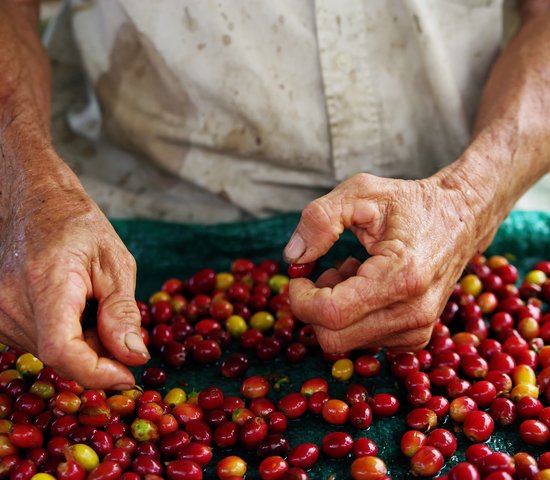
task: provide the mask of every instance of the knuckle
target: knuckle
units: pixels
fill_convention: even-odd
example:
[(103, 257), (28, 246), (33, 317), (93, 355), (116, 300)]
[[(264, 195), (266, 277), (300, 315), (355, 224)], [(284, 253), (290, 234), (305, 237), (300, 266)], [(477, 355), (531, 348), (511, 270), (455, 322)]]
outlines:
[(404, 291), (408, 297), (416, 297), (426, 292), (431, 284), (431, 280), (430, 276), (419, 264), (417, 259), (411, 258), (403, 276), (404, 283), (403, 284)]
[(55, 368), (63, 367), (63, 354), (64, 350), (60, 348), (54, 343), (50, 341), (45, 341), (39, 338), (36, 355), (44, 364), (49, 366)]
[(120, 295), (115, 297), (113, 296), (106, 300), (104, 307), (108, 312), (110, 316), (120, 319), (119, 324), (126, 324), (134, 326), (139, 323), (139, 311), (135, 299), (128, 295)]
[(327, 201), (326, 197), (321, 197), (309, 203), (304, 209), (302, 213), (302, 218), (306, 223), (310, 223), (314, 224), (330, 222), (331, 215), (330, 214), (330, 208)]
[(134, 257), (123, 244), (113, 246), (113, 248), (105, 252), (101, 262), (111, 268), (116, 268), (120, 272), (124, 272), (125, 275), (129, 273), (134, 275), (137, 271), (137, 264)]
[(425, 328), (415, 331), (417, 332), (413, 332), (410, 341), (410, 346), (411, 344), (410, 350), (415, 352), (421, 350), (429, 343), (431, 334), (431, 328)]
[(325, 327), (331, 330), (338, 330), (345, 327), (344, 322), (344, 317), (341, 310), (336, 303), (331, 299), (329, 299), (324, 302), (317, 302), (317, 315), (319, 319), (321, 319)]
[(361, 189), (364, 189), (368, 187), (372, 184), (372, 176), (369, 174), (363, 172), (353, 175), (349, 180), (349, 182), (356, 185)]
[(435, 320), (432, 315), (427, 312), (423, 310), (418, 310), (409, 316), (405, 325), (407, 331), (415, 331), (429, 329)]
[(123, 260), (125, 269), (129, 271), (130, 273), (135, 275), (137, 272), (137, 263), (134, 257), (130, 252), (126, 250), (125, 255), (124, 253)]
[(341, 336), (338, 332), (334, 331), (324, 328), (316, 328), (315, 332), (320, 346), (323, 351), (329, 353), (340, 353), (346, 351), (342, 341)]

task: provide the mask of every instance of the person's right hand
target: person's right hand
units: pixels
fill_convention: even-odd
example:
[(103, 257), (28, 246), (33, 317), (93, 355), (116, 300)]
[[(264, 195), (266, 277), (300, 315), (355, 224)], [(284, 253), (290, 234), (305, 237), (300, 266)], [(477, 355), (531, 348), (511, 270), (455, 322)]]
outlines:
[[(55, 174), (45, 173), (42, 178), (20, 184), (12, 196), (12, 203), (3, 209), (7, 214), (0, 222), (0, 341), (4, 343), (32, 353), (61, 374), (72, 379), (89, 388), (124, 389), (134, 385), (134, 377), (125, 365), (141, 365), (150, 358), (140, 333), (140, 316), (134, 296), (136, 273), (135, 261), (97, 205), (89, 198), (72, 171), (58, 160), (54, 158)], [(98, 299), (97, 330), (82, 332), (81, 317), (87, 299)]]

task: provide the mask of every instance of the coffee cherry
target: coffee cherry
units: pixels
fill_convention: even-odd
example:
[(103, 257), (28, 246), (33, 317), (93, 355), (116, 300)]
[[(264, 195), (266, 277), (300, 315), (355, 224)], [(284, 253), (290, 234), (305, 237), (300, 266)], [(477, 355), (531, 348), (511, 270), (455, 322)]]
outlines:
[(300, 264), (296, 263), (292, 263), (288, 265), (288, 277), (293, 278), (304, 278), (309, 276), (315, 267), (315, 262), (311, 262), (305, 263)]
[(350, 414), (350, 409), (347, 403), (341, 400), (335, 399), (329, 399), (323, 406), (321, 412), (323, 419), (328, 423), (334, 425), (344, 425), (348, 421)]
[(270, 434), (259, 443), (257, 447), (256, 452), (258, 456), (263, 458), (271, 456), (277, 456), (277, 455), (286, 457), (290, 449), (289, 441), (281, 434), (277, 433)]
[(180, 480), (178, 479), (201, 480), (203, 478), (201, 466), (195, 462), (187, 459), (180, 459), (169, 462), (166, 469), (166, 474), (169, 479)]
[(524, 442), (530, 445), (543, 446), (547, 444), (550, 440), (550, 430), (548, 426), (538, 420), (524, 420), (520, 425), (520, 436)]
[(237, 456), (229, 456), (223, 458), (218, 462), (216, 471), (218, 476), (219, 480), (230, 480), (235, 477), (244, 477), (247, 470), (247, 463), (241, 458)]
[(237, 445), (238, 439), (239, 426), (237, 423), (230, 421), (226, 421), (217, 427), (214, 432), (214, 444), (220, 448), (231, 448)]
[(442, 453), (445, 458), (449, 458), (453, 456), (457, 448), (457, 441), (455, 436), (448, 430), (441, 428), (439, 428), (432, 431), (428, 436), (426, 444), (432, 446), (436, 448)]
[(361, 402), (354, 403), (351, 407), (349, 413), (349, 419), (352, 426), (358, 429), (367, 429), (370, 425), (372, 421), (372, 411), (370, 406), (365, 402)]
[(221, 349), (219, 343), (214, 340), (205, 339), (203, 340), (199, 340), (195, 346), (192, 351), (193, 359), (198, 363), (204, 364), (215, 363), (221, 356)]
[(379, 458), (374, 456), (364, 456), (355, 459), (351, 465), (351, 477), (355, 480), (375, 480), (384, 478), (387, 472), (386, 464)]
[(309, 397), (317, 392), (328, 392), (328, 382), (324, 379), (320, 377), (317, 377), (306, 380), (302, 385), (300, 391), (304, 396)]
[(262, 480), (275, 480), (279, 478), (289, 469), (289, 465), (282, 457), (278, 456), (271, 456), (264, 459), (260, 464), (258, 468), (259, 475)]
[(87, 445), (81, 444), (74, 444), (67, 449), (65, 453), (67, 460), (72, 459), (84, 468), (88, 473), (99, 464), (99, 457), (95, 451)]
[(367, 390), (364, 386), (357, 383), (352, 383), (347, 386), (344, 398), (347, 403), (351, 406), (359, 402), (367, 402), (369, 398), (369, 395)]
[(308, 443), (303, 443), (298, 445), (292, 449), (288, 455), (288, 462), (294, 467), (298, 467), (307, 470), (313, 466), (317, 461), (319, 454), (319, 449), (316, 444)]
[(493, 401), (490, 407), (489, 412), (496, 424), (505, 426), (514, 423), (516, 419), (517, 415), (516, 411), (516, 407), (512, 401), (508, 399), (503, 397), (499, 397)]
[(253, 399), (267, 396), (270, 389), (269, 383), (264, 377), (258, 376), (249, 377), (242, 382), (240, 391), (242, 396), (248, 399)]
[(229, 378), (240, 378), (245, 374), (249, 367), (249, 362), (248, 358), (245, 354), (234, 352), (226, 357), (222, 362), (220, 371), (224, 377)]
[(482, 411), (476, 410), (467, 414), (464, 420), (463, 427), (463, 432), (470, 441), (477, 442), (482, 442), (488, 439), (494, 431), (494, 422), (490, 415)]
[(541, 402), (537, 399), (529, 396), (525, 396), (518, 401), (516, 406), (519, 418), (524, 419), (537, 419), (543, 410), (543, 406)]
[(513, 456), (513, 460), (515, 465), (515, 471), (514, 476), (517, 478), (531, 478), (540, 471), (539, 469), (537, 461), (534, 457), (525, 452), (519, 452)]
[(444, 458), (441, 452), (437, 449), (427, 445), (420, 448), (410, 460), (411, 467), (411, 471), (414, 475), (422, 477), (430, 477), (438, 473), (443, 468), (444, 462)]
[(9, 441), (16, 447), (28, 449), (35, 448), (42, 446), (44, 439), (42, 432), (35, 426), (30, 424), (26, 424), (14, 423), (8, 433)]
[(515, 469), (513, 458), (509, 455), (505, 453), (501, 452), (494, 452), (481, 458), (479, 461), (479, 470), (481, 475), (485, 477), (494, 472), (502, 472), (510, 474), (510, 475), (514, 473)]
[(400, 444), (400, 448), (403, 454), (410, 458), (414, 456), (419, 449), (426, 444), (427, 438), (425, 434), (417, 430), (409, 430), (402, 436)]
[(477, 405), (474, 400), (467, 396), (463, 396), (454, 399), (451, 403), (449, 412), (451, 417), (455, 422), (460, 423), (464, 422), (465, 419), (468, 414), (478, 409)]
[(490, 382), (482, 380), (472, 385), (468, 391), (467, 395), (475, 401), (479, 408), (483, 409), (489, 407), (496, 397), (497, 393), (495, 386)]
[(333, 378), (337, 380), (343, 381), (347, 381), (352, 377), (354, 369), (354, 364), (349, 358), (343, 358), (338, 360), (333, 364), (331, 372)]
[(254, 450), (262, 440), (266, 438), (268, 434), (268, 426), (264, 419), (260, 417), (255, 417), (247, 420), (241, 427), (239, 431), (239, 442), (242, 447), (248, 450)]
[(481, 478), (479, 472), (475, 466), (467, 462), (463, 462), (459, 463), (450, 469), (447, 476), (447, 480), (480, 480)]
[(355, 440), (352, 451), (355, 458), (366, 456), (377, 456), (378, 452), (378, 448), (375, 442), (369, 438), (365, 437), (362, 437)]
[(433, 411), (426, 408), (417, 408), (408, 413), (405, 420), (408, 427), (414, 429), (419, 430), (426, 433), (432, 430), (437, 424), (437, 415)]
[(394, 395), (384, 393), (380, 393), (375, 395), (370, 402), (372, 409), (374, 414), (380, 417), (388, 417), (392, 416), (396, 414), (399, 408), (399, 403), (397, 399)]
[(335, 431), (336, 432), (331, 432), (325, 435), (322, 440), (322, 450), (324, 454), (331, 458), (342, 458), (347, 456), (351, 451), (353, 447), (353, 440), (351, 436), (345, 432)]
[(364, 356), (357, 357), (354, 362), (354, 370), (359, 376), (366, 377), (371, 377), (375, 376), (379, 374), (381, 370), (381, 366), (380, 362), (376, 357), (369, 355), (362, 355)]

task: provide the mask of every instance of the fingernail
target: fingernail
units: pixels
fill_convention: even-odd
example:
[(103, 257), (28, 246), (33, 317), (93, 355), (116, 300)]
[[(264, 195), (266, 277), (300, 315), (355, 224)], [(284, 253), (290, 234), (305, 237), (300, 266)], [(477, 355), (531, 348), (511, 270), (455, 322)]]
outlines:
[(128, 332), (125, 337), (125, 343), (128, 349), (133, 352), (142, 356), (145, 358), (150, 359), (150, 355), (148, 351), (143, 342), (143, 340), (140, 335), (134, 332)]
[(112, 390), (118, 390), (120, 391), (125, 390), (129, 390), (133, 388), (134, 388), (134, 384), (133, 384), (127, 383), (129, 384), (118, 384), (111, 387)]
[(301, 257), (304, 253), (306, 249), (305, 243), (303, 239), (299, 234), (295, 232), (290, 239), (287, 245), (284, 250), (284, 254), (287, 260), (292, 261), (296, 260)]

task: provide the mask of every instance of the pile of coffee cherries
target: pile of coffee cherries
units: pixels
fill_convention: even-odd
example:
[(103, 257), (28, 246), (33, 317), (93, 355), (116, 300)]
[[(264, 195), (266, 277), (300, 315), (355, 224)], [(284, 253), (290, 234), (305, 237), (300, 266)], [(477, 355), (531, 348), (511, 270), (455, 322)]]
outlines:
[[(311, 275), (313, 265), (290, 265), (285, 274), (277, 261), (236, 259), (224, 273), (205, 268), (186, 279), (169, 278), (146, 302), (139, 302), (143, 337), (154, 358), (139, 374), (140, 385), (121, 393), (87, 389), (59, 375), (32, 355), (5, 346), (0, 354), (0, 477), (14, 480), (77, 479), (189, 479), (216, 478), (226, 480), (257, 478), (264, 480), (303, 480), (317, 475), (322, 464), (322, 478), (331, 478), (331, 464), (354, 480), (383, 480), (394, 474), (386, 467), (406, 462), (414, 476), (467, 480), (550, 480), (550, 342), (550, 262), (538, 262), (520, 282), (517, 269), (504, 256), (474, 257), (451, 295), (426, 348), (417, 353), (375, 350), (329, 355), (321, 352), (313, 330), (292, 315), (288, 298), (289, 278)], [(379, 458), (377, 444), (368, 434), (372, 423), (397, 415), (402, 424), (394, 439), (402, 453), (401, 459)], [(291, 444), (288, 434), (306, 418), (321, 421), (328, 431), (317, 443), (301, 434), (305, 442)], [(489, 445), (494, 431), (517, 432), (527, 451), (517, 453), (492, 450)], [(187, 372), (214, 372), (219, 381), (206, 385), (178, 383)], [(327, 370), (304, 379), (299, 364), (312, 355), (322, 359)], [(278, 362), (288, 366), (285, 374), (259, 374), (253, 369)], [(376, 391), (372, 386), (391, 376), (392, 392)], [(457, 444), (465, 441), (468, 448), (457, 457)]]

